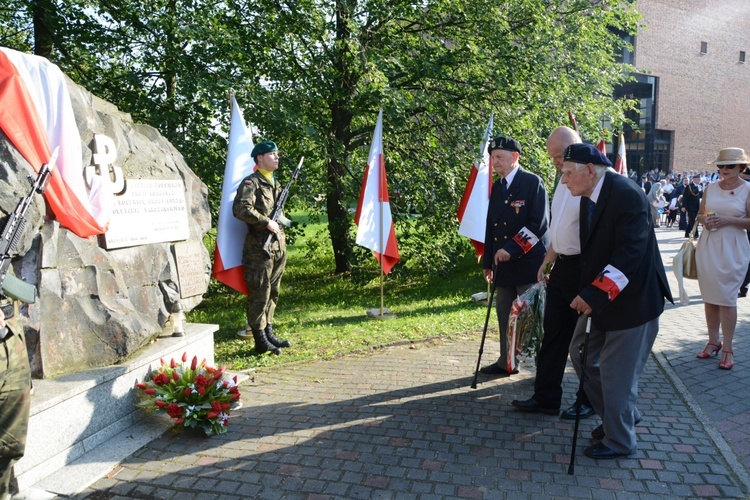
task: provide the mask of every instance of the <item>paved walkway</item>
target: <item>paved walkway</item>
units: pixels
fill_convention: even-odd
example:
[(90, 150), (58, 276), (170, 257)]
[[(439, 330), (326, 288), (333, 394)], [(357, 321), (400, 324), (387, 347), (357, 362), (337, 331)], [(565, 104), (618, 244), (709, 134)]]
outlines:
[[(243, 387), (244, 407), (234, 413), (228, 434), (211, 437), (166, 434), (135, 453), (78, 497), (93, 499), (126, 498), (281, 498), (298, 499), (369, 498), (698, 498), (747, 498), (750, 491), (750, 392), (747, 381), (750, 364), (750, 299), (741, 299), (735, 352), (737, 365), (730, 371), (717, 370), (718, 359), (700, 360), (694, 356), (706, 342), (705, 324), (696, 281), (687, 283), (692, 302), (689, 306), (669, 306), (662, 317), (659, 337), (641, 380), (639, 406), (645, 420), (638, 426), (639, 452), (627, 458), (597, 462), (581, 454), (599, 418), (582, 420), (574, 474), (567, 474), (573, 426), (554, 417), (514, 412), (509, 401), (531, 395), (534, 372), (523, 366), (519, 375), (504, 379), (481, 379), (478, 389), (469, 389), (479, 346), (478, 336), (415, 345), (390, 347), (365, 355), (259, 371)], [(682, 242), (680, 231), (661, 228), (658, 233), (671, 280), (671, 258)], [(570, 367), (564, 382), (569, 404), (579, 383)], [(497, 356), (495, 335), (485, 348), (485, 361)]]

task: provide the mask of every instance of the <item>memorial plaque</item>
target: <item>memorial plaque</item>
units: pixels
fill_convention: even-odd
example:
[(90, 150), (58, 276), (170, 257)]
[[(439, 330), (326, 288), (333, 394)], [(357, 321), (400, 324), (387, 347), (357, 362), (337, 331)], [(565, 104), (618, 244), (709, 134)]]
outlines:
[(203, 248), (200, 242), (191, 242), (179, 243), (174, 245), (174, 253), (176, 262), (180, 293), (181, 298), (185, 298), (205, 293), (207, 290), (206, 270), (203, 264), (202, 256)]
[(127, 179), (125, 193), (114, 197), (112, 213), (108, 230), (101, 238), (104, 248), (109, 250), (119, 248), (163, 242), (183, 241), (190, 237), (184, 186), (182, 180), (157, 180)]

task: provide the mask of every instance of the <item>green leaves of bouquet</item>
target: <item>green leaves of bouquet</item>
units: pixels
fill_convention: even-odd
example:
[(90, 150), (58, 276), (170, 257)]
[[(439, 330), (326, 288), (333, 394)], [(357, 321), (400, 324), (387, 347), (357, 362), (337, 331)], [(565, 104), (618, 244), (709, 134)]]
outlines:
[(136, 404), (150, 412), (165, 412), (174, 419), (173, 427), (177, 430), (195, 427), (202, 428), (207, 435), (224, 433), (227, 429), (229, 412), (239, 406), (240, 395), (237, 384), (237, 377), (229, 378), (225, 375), (225, 365), (218, 369), (208, 366), (205, 359), (199, 364), (196, 356), (187, 367), (187, 353), (183, 353), (181, 365), (172, 359), (168, 365), (162, 358), (160, 367), (150, 373), (146, 381), (135, 384), (139, 392), (140, 402)]

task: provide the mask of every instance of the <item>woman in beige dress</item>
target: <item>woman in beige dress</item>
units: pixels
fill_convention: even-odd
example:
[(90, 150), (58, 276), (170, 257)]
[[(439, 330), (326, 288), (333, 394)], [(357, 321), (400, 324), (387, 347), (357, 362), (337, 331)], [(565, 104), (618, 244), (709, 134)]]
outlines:
[[(703, 195), (697, 219), (707, 230), (702, 232), (697, 244), (696, 259), (699, 286), (703, 300), (709, 338), (706, 347), (696, 355), (699, 359), (707, 359), (721, 351), (720, 369), (730, 370), (734, 364), (732, 342), (737, 320), (737, 296), (750, 260), (750, 246), (746, 231), (750, 226), (750, 185), (739, 176), (740, 166), (750, 164), (750, 160), (741, 148), (727, 148), (721, 150), (717, 159), (710, 163), (718, 166), (720, 181), (707, 185)], [(723, 344), (719, 334), (720, 328), (723, 335)]]

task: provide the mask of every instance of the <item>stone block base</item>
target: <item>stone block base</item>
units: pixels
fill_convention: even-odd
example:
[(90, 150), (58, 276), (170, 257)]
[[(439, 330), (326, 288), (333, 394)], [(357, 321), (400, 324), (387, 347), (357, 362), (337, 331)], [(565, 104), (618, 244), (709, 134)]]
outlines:
[(142, 381), (150, 371), (159, 367), (161, 357), (168, 362), (172, 357), (179, 361), (184, 351), (190, 357), (206, 358), (208, 364), (214, 365), (214, 346), (213, 335), (218, 329), (217, 325), (187, 324), (184, 337), (161, 337), (121, 364), (68, 375), (54, 379), (34, 380), (27, 444), (25, 455), (14, 467), (21, 492), (30, 489), (47, 491), (60, 495), (71, 496), (106, 474), (114, 465), (166, 430), (169, 425), (168, 417), (144, 419), (145, 413), (134, 405), (138, 401), (134, 389), (135, 383)]

